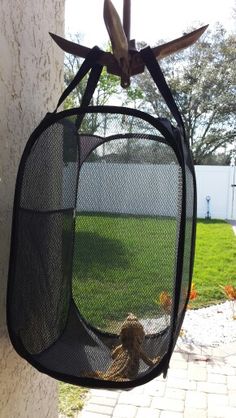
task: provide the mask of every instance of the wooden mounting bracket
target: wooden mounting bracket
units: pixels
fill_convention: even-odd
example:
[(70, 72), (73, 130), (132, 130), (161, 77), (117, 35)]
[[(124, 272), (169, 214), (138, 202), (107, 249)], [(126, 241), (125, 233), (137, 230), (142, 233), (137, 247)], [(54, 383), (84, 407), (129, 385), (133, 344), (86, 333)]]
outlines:
[[(106, 66), (108, 73), (114, 74), (121, 77), (121, 86), (126, 89), (130, 84), (130, 77), (143, 72), (145, 67), (143, 61), (139, 52), (136, 48), (134, 40), (130, 40), (131, 0), (123, 0), (123, 24), (122, 24), (118, 14), (111, 1), (112, 0), (104, 0), (104, 19), (111, 42), (113, 53), (105, 52), (100, 59), (100, 63), (105, 66)], [(206, 30), (208, 26), (208, 24), (185, 35), (171, 41), (152, 48), (155, 57), (159, 60), (178, 52), (194, 44)], [(67, 40), (57, 35), (50, 33), (52, 38), (63, 51), (80, 57), (85, 58), (90, 50), (90, 48), (81, 45)]]

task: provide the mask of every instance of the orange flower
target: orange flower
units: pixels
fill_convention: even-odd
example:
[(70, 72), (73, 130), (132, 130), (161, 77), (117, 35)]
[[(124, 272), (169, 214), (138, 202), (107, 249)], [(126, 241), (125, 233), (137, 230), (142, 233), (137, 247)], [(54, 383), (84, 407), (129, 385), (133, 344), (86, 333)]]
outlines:
[(220, 288), (221, 288), (223, 292), (229, 300), (236, 300), (236, 287), (235, 287), (232, 285), (228, 285), (222, 286), (221, 284)]
[(192, 282), (191, 287), (189, 299), (192, 300), (196, 299), (197, 295), (197, 292), (195, 288), (195, 284), (193, 283)]
[(159, 301), (165, 311), (169, 313), (171, 309), (172, 299), (167, 291), (163, 291), (160, 293), (159, 300)]

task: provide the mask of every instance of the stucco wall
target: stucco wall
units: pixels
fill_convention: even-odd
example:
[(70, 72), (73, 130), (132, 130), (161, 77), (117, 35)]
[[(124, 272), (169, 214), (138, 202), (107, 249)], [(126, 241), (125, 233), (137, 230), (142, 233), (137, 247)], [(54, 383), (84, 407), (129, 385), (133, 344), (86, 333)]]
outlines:
[(63, 85), (63, 54), (50, 38), (47, 32), (51, 31), (63, 35), (64, 27), (64, 0), (36, 0), (1, 0), (0, 5), (0, 151), (0, 297), (0, 418), (41, 418), (57, 416), (57, 382), (33, 369), (15, 353), (9, 341), (6, 326), (6, 293), (12, 210), (16, 175), (20, 157), (28, 137), (47, 110), (52, 111), (56, 104)]

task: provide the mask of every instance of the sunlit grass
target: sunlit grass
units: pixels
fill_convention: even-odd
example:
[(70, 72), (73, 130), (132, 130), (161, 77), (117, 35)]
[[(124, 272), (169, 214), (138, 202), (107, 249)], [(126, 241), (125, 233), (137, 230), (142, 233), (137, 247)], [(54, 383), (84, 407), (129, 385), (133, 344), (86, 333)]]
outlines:
[[(98, 214), (82, 214), (77, 217), (76, 226), (73, 289), (73, 295), (78, 306), (84, 316), (95, 325), (102, 327), (107, 325), (107, 318), (111, 321), (121, 321), (130, 311), (141, 317), (157, 314), (157, 306), (155, 301), (162, 290), (172, 290), (174, 274), (174, 267), (176, 224), (174, 219), (169, 219), (145, 217), (135, 217)], [(198, 295), (197, 299), (190, 304), (194, 307), (205, 306), (224, 300), (219, 285), (236, 284), (236, 240), (231, 227), (227, 222), (214, 220), (198, 220), (197, 225), (196, 251), (193, 280), (196, 286)]]
[(60, 413), (69, 417), (73, 417), (82, 409), (84, 402), (84, 400), (88, 391), (86, 388), (78, 387), (73, 385), (67, 384), (60, 382), (59, 385), (59, 411)]
[(108, 326), (109, 322), (118, 321), (123, 321), (129, 312), (135, 313), (138, 317), (143, 318), (152, 314), (156, 316), (158, 309), (155, 301), (163, 288), (172, 291), (175, 262), (176, 230), (177, 224), (174, 218), (163, 219), (150, 217), (120, 216), (109, 214), (100, 214), (86, 215), (82, 214), (77, 217), (76, 224), (76, 230), (73, 273), (73, 296), (82, 315), (94, 325), (102, 327)]
[(218, 285), (236, 284), (236, 239), (231, 226), (227, 222), (214, 220), (198, 220), (197, 225), (197, 231), (196, 248), (193, 281), (195, 283), (198, 294), (197, 299), (190, 304), (194, 307), (205, 306), (217, 303), (224, 300), (224, 297)]

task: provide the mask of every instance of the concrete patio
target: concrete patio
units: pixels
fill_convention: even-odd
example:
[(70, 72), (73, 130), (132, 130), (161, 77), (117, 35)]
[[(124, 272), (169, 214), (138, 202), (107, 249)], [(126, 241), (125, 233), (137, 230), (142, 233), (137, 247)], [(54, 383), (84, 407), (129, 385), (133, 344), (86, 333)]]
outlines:
[(80, 418), (176, 418), (236, 418), (236, 343), (224, 345), (218, 348), (212, 348), (204, 349), (199, 347), (187, 346), (178, 343), (172, 358), (170, 367), (166, 381), (161, 376), (143, 386), (127, 391), (115, 391), (94, 389), (90, 390), (83, 410), (76, 416)]

